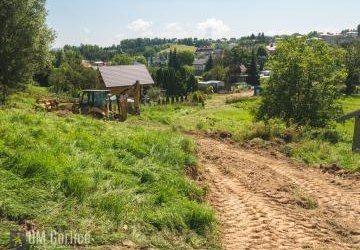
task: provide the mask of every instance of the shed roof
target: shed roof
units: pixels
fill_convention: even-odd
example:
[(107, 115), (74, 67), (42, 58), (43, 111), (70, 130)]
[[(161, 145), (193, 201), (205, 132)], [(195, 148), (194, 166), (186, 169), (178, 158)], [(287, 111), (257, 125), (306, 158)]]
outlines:
[(111, 66), (107, 66), (99, 67), (99, 71), (104, 82), (106, 87), (110, 88), (115, 87), (125, 87), (134, 85), (138, 80), (140, 83), (140, 85), (151, 85), (155, 83), (145, 65), (140, 64), (138, 65), (127, 65)]

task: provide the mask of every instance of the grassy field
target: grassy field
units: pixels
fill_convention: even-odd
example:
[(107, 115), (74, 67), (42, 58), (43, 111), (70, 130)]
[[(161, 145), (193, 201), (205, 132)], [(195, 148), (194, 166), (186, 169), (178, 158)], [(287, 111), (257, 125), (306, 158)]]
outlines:
[[(9, 230), (22, 228), (29, 223), (38, 229), (45, 230), (89, 232), (92, 237), (92, 246), (117, 245), (126, 239), (142, 247), (150, 247), (180, 249), (218, 249), (216, 222), (213, 210), (204, 203), (206, 189), (200, 187), (186, 176), (187, 172), (197, 170), (195, 143), (181, 134), (182, 131), (223, 132), (229, 133), (236, 142), (254, 141), (264, 145), (272, 145), (290, 156), (310, 164), (328, 164), (335, 163), (350, 171), (359, 171), (360, 155), (351, 153), (353, 120), (327, 128), (319, 129), (285, 127), (281, 121), (272, 121), (268, 124), (253, 121), (253, 112), (259, 103), (259, 98), (241, 98), (224, 95), (213, 95), (206, 102), (205, 108), (200, 105), (177, 104), (158, 106), (142, 106), (142, 116), (130, 116), (126, 123), (96, 120), (86, 116), (46, 114), (33, 109), (36, 97), (47, 95), (46, 89), (29, 87), (26, 92), (13, 95), (10, 100), (10, 105), (0, 110), (0, 248), (6, 247), (9, 241)], [(341, 100), (344, 111), (351, 111), (360, 107), (360, 97), (348, 97)]]
[(168, 48), (166, 49), (161, 51), (160, 53), (169, 53), (171, 49), (172, 50), (176, 49), (178, 51), (188, 51), (195, 52), (196, 48), (195, 46), (190, 46), (178, 44), (173, 44)]
[[(235, 141), (241, 142), (255, 139), (258, 143), (260, 138), (265, 145), (269, 141), (275, 141), (278, 143), (278, 138), (286, 136), (291, 140), (287, 143), (277, 145), (281, 151), (290, 156), (310, 164), (322, 164), (326, 165), (335, 163), (348, 170), (353, 171), (360, 171), (360, 154), (354, 154), (351, 149), (354, 121), (350, 120), (343, 124), (333, 124), (329, 127), (320, 129), (286, 127), (284, 123), (278, 120), (272, 121), (268, 124), (261, 122), (255, 122), (253, 118), (253, 112), (256, 108), (259, 102), (259, 98), (234, 98), (224, 95), (213, 95), (206, 103), (205, 108), (198, 106), (181, 105), (149, 106), (143, 108), (143, 113), (141, 117), (133, 117), (133, 122), (148, 123), (148, 126), (152, 126), (156, 123), (178, 129), (208, 132), (208, 133), (221, 132), (230, 133)], [(346, 97), (341, 100), (342, 105), (345, 112), (355, 110), (360, 108), (360, 97)]]
[(186, 176), (186, 172), (197, 167), (193, 142), (168, 128), (157, 128), (149, 129), (143, 126), (134, 126), (130, 123), (108, 122), (78, 115), (66, 115), (62, 117), (55, 114), (46, 114), (32, 110), (36, 95), (43, 95), (45, 90), (31, 87), (26, 93), (21, 93), (13, 96), (9, 107), (0, 110), (0, 249), (6, 247), (9, 241), (9, 229), (20, 229), (28, 224), (39, 230), (66, 232), (73, 231), (92, 234), (92, 246), (111, 245), (120, 245), (124, 239), (130, 240), (140, 247), (148, 247), (180, 249), (199, 248), (217, 248), (214, 212), (203, 201), (206, 190), (198, 186)]

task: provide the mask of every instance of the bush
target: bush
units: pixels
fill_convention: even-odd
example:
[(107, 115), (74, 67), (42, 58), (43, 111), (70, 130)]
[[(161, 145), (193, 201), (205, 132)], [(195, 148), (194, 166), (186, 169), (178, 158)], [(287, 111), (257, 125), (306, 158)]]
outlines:
[(254, 123), (248, 132), (244, 137), (244, 139), (250, 140), (254, 138), (260, 138), (264, 140), (269, 140), (276, 137), (280, 137), (284, 133), (286, 129), (285, 124), (278, 120), (268, 120), (270, 121), (262, 122), (258, 122)]
[(338, 87), (345, 75), (341, 62), (343, 54), (341, 50), (331, 47), (322, 41), (312, 40), (308, 40), (306, 36), (301, 38), (291, 37), (278, 43), (277, 48), (277, 53), (269, 60), (269, 66), (272, 71), (272, 75), (268, 83), (264, 85), (263, 97), (261, 105), (257, 114), (257, 118), (265, 120), (271, 118), (280, 118), (286, 121), (288, 125), (292, 123), (300, 125), (307, 125), (318, 127), (322, 127), (328, 123), (340, 109), (337, 100), (340, 96)]
[(204, 94), (200, 91), (195, 91), (197, 92), (193, 92), (191, 96), (192, 103), (193, 102), (200, 103), (204, 104), (206, 98), (205, 98)]
[(147, 92), (146, 94), (150, 99), (152, 101), (157, 101), (159, 100), (161, 96), (161, 92), (160, 88), (155, 87), (151, 87)]
[(342, 136), (339, 131), (333, 130), (327, 130), (325, 131), (324, 131), (322, 135), (322, 139), (328, 141), (333, 144), (337, 143), (342, 140)]

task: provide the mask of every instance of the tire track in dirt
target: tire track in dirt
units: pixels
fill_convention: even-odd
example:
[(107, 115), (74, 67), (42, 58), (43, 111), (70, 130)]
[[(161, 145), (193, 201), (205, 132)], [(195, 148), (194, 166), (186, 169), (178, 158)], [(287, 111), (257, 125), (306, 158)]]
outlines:
[(273, 156), (264, 152), (258, 153), (243, 149), (234, 145), (199, 135), (192, 135), (197, 142), (202, 174), (205, 183), (209, 189), (209, 202), (216, 209), (222, 230), (222, 244), (225, 249), (360, 249), (360, 184), (355, 180), (342, 178), (323, 173), (319, 170), (293, 161), (281, 156)]

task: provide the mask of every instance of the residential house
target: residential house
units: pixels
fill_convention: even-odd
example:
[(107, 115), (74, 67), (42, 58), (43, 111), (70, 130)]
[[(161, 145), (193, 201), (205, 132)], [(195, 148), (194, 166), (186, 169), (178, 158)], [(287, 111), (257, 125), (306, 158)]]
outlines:
[(347, 44), (352, 42), (356, 40), (357, 38), (358, 33), (356, 32), (347, 32), (343, 34), (339, 33), (321, 33), (320, 36), (323, 40), (329, 44), (334, 46), (342, 44)]
[(203, 73), (205, 69), (207, 61), (209, 60), (209, 57), (205, 57), (203, 58), (195, 58), (194, 63), (193, 61), (193, 65), (196, 77), (197, 76), (201, 76)]
[(274, 55), (275, 53), (276, 47), (276, 43), (271, 43), (267, 46), (266, 47), (267, 53), (270, 55)]
[(201, 47), (197, 48), (195, 52), (196, 56), (210, 56), (212, 53), (213, 55), (214, 49), (208, 46), (203, 46), (205, 47)]

